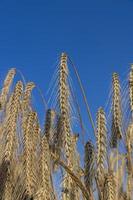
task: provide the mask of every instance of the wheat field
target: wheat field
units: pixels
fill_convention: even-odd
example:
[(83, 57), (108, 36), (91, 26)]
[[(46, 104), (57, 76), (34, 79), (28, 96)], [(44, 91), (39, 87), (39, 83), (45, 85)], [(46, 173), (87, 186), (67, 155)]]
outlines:
[(59, 62), (55, 77), (54, 99), (50, 93), (53, 102), (51, 108), (47, 102), (44, 124), (41, 128), (39, 115), (32, 103), (33, 99), (32, 94), (37, 87), (35, 83), (31, 82), (25, 83), (23, 80), (15, 81), (15, 77), (17, 74), (17, 69), (13, 68), (9, 70), (1, 87), (0, 98), (0, 190), (0, 200), (92, 200), (133, 200), (133, 65), (131, 66), (125, 90), (123, 92), (119, 76), (116, 72), (112, 76), (112, 86), (110, 91), (109, 104), (108, 108), (109, 114), (101, 107), (97, 110), (96, 120), (93, 120), (90, 111), (82, 84), (78, 73), (74, 67), (79, 82), (88, 115), (94, 135), (92, 140), (88, 135), (86, 141), (80, 144), (85, 152), (80, 154), (79, 138), (82, 138), (81, 133), (76, 133), (73, 127), (72, 118), (72, 111), (74, 106), (72, 99), (76, 102), (76, 111), (78, 114), (79, 123), (83, 129), (84, 122), (81, 113), (82, 105), (80, 107), (73, 94), (69, 77), (70, 76), (68, 64), (69, 57), (64, 53), (62, 53)]

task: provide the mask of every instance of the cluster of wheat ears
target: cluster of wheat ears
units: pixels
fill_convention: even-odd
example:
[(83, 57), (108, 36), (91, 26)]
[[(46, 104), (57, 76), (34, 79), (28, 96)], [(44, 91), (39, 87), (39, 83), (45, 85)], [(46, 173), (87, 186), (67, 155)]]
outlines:
[[(89, 117), (93, 127), (94, 135), (94, 142), (91, 141), (89, 135), (85, 144), (83, 144), (84, 154), (78, 153), (77, 146), (80, 134), (74, 134), (72, 123), (71, 110), (72, 110), (71, 99), (74, 98), (69, 81), (68, 58), (64, 52), (60, 58), (56, 80), (55, 96), (56, 102), (54, 107), (46, 107), (46, 114), (44, 128), (40, 128), (39, 117), (32, 103), (32, 90), (37, 87), (33, 82), (23, 83), (23, 81), (13, 81), (17, 71), (13, 68), (9, 70), (2, 86), (0, 94), (0, 200), (55, 200), (59, 199), (66, 200), (133, 200), (133, 68), (132, 66), (128, 78), (126, 92), (126, 102), (123, 107), (123, 98), (120, 83), (118, 74), (114, 73), (112, 77), (112, 82), (110, 114), (110, 121), (106, 115), (103, 108), (99, 108), (96, 119), (96, 125), (94, 125), (86, 99), (81, 82), (77, 73), (83, 96), (86, 104)], [(79, 117), (81, 123), (83, 121), (78, 108)]]

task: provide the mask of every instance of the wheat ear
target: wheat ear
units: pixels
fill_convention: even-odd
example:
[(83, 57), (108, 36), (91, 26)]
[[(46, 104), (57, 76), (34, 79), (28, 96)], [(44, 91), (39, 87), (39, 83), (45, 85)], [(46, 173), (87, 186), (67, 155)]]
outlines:
[(39, 161), (40, 148), (41, 138), (41, 130), (38, 117), (36, 113), (36, 119), (33, 125), (32, 141), (33, 148), (32, 159), (32, 167), (35, 180), (36, 181), (35, 186), (36, 186), (36, 188), (39, 183), (39, 163), (38, 165)]
[(50, 160), (51, 157), (49, 148), (49, 144), (47, 139), (45, 135), (41, 138), (41, 149), (40, 166), (40, 185), (41, 183), (40, 187), (42, 191), (43, 189), (43, 193), (40, 195), (42, 195), (42, 199), (50, 200), (55, 196), (54, 193), (52, 185), (51, 172), (51, 166), (50, 162), (51, 158)]
[(5, 148), (4, 159), (7, 161), (11, 161), (11, 160), (13, 157), (13, 152), (14, 142), (16, 130), (17, 119), (18, 113), (18, 109), (20, 105), (20, 98), (22, 94), (22, 92), (23, 86), (21, 81), (19, 81), (16, 85), (15, 90), (12, 97), (11, 97), (12, 99), (9, 110), (8, 109), (9, 113), (7, 113), (6, 128), (5, 132), (6, 134), (6, 144)]
[(70, 132), (71, 134), (70, 120), (69, 101), (68, 84), (67, 82), (68, 78), (68, 71), (67, 62), (67, 58), (66, 54), (62, 54), (61, 59), (60, 67), (59, 84), (59, 105), (60, 109), (61, 119), (63, 130), (63, 135), (64, 147), (65, 154), (67, 161), (68, 162), (69, 162), (69, 158), (71, 149), (71, 143)]
[(117, 73), (114, 73), (112, 79), (113, 92), (112, 97), (112, 128), (111, 145), (114, 148), (118, 147), (117, 146), (118, 140), (121, 139), (122, 135), (122, 119), (121, 102), (121, 98), (120, 83), (119, 78)]
[[(70, 110), (69, 100), (70, 96), (68, 81), (68, 72), (67, 59), (67, 55), (63, 53), (61, 56), (60, 66), (59, 75), (59, 105), (61, 121), (62, 137), (63, 145), (64, 149), (64, 153), (66, 160), (67, 163), (70, 168), (72, 168), (72, 164), (71, 153), (72, 149), (71, 148), (71, 135)], [(69, 200), (71, 199), (72, 189), (72, 180), (69, 174), (67, 172), (64, 176), (62, 186), (63, 184), (63, 187), (62, 200)]]
[(32, 82), (28, 82), (30, 83), (27, 83), (24, 93), (23, 98), (23, 104), (22, 102), (23, 110), (25, 110), (26, 111), (30, 109), (31, 105), (30, 106), (31, 100), (31, 95), (32, 91), (35, 87), (35, 84)]
[(105, 114), (102, 108), (101, 107), (98, 111), (97, 116), (97, 136), (96, 134), (97, 138), (97, 153), (96, 157), (97, 169), (97, 173), (99, 184), (102, 185), (104, 173), (104, 167), (106, 156), (106, 130), (107, 132), (106, 127), (106, 121)]
[(95, 151), (94, 146), (91, 141), (88, 141), (85, 146), (85, 156), (84, 163), (85, 165), (84, 170), (85, 168), (84, 175), (84, 180), (86, 188), (90, 189), (88, 188), (92, 187), (91, 188), (93, 187), (93, 182), (95, 174), (94, 169), (95, 171), (94, 167), (95, 163)]
[(131, 123), (128, 128), (127, 131), (126, 137), (126, 141), (127, 155), (127, 162), (128, 160), (127, 165), (129, 170), (132, 174), (133, 176), (133, 171), (132, 160), (133, 146), (133, 124)]
[[(71, 149), (72, 147), (70, 158), (68, 159), (71, 159), (72, 166), (71, 170), (72, 169), (76, 176), (80, 179), (81, 179), (81, 175), (80, 160), (80, 156), (78, 152), (77, 151), (77, 144), (79, 136), (78, 134), (74, 134), (72, 135), (71, 136)], [(78, 200), (80, 198), (81, 194), (81, 192), (79, 188), (75, 182), (75, 181), (72, 180), (71, 183), (71, 199), (76, 200)]]
[(33, 148), (35, 153), (36, 153), (40, 150), (38, 149), (40, 144), (41, 138), (41, 130), (38, 118), (38, 116), (34, 124), (33, 131), (34, 129), (33, 136), (33, 142), (34, 148)]
[(0, 105), (2, 109), (3, 109), (7, 102), (9, 91), (15, 75), (16, 74), (16, 70), (13, 68), (9, 70), (7, 75), (4, 81), (4, 83), (0, 96)]
[(129, 200), (127, 196), (127, 194), (123, 189), (122, 187), (119, 193), (119, 200)]
[[(60, 158), (61, 156), (62, 151), (63, 147), (63, 133), (62, 120), (60, 116), (57, 116), (55, 129), (54, 132), (53, 136), (52, 143), (50, 146), (51, 150), (54, 154)], [(57, 162), (53, 161), (53, 171), (57, 171), (59, 166)]]
[(23, 87), (22, 82), (19, 81), (16, 85), (13, 95), (12, 100), (10, 107), (9, 112), (7, 116), (6, 127), (6, 141), (4, 155), (4, 163), (7, 163), (8, 166), (7, 169), (6, 181), (3, 195), (4, 199), (10, 200), (12, 199), (13, 183), (12, 184), (13, 169), (11, 166), (12, 163), (14, 158), (15, 149), (16, 131), (17, 118), (18, 114), (18, 110), (20, 103), (20, 98), (22, 94), (22, 89)]
[(114, 173), (110, 172), (109, 173), (105, 175), (104, 189), (103, 194), (103, 199), (106, 200), (117, 200), (116, 197), (116, 186), (113, 174)]
[(36, 190), (36, 178), (34, 166), (34, 153), (35, 155), (34, 148), (34, 139), (33, 141), (34, 135), (33, 137), (34, 131), (34, 124), (36, 120), (37, 116), (38, 115), (34, 112), (30, 112), (28, 115), (24, 125), (25, 125), (23, 133), (23, 137), (24, 151), (24, 161), (23, 165), (24, 169), (25, 183), (25, 195), (31, 198), (33, 194)]
[(56, 114), (55, 116), (55, 111), (51, 109), (48, 109), (46, 115), (45, 125), (45, 129), (44, 132), (48, 141), (50, 142), (53, 137), (53, 129), (54, 121)]

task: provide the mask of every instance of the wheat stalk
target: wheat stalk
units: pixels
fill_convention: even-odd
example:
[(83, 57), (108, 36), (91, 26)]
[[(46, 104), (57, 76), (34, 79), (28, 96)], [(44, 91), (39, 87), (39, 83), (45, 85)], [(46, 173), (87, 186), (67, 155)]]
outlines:
[(84, 185), (80, 179), (72, 172), (74, 171), (71, 171), (71, 170), (62, 160), (58, 159), (58, 157), (52, 153), (51, 154), (53, 159), (61, 165), (67, 172), (75, 182), (77, 185), (81, 190), (83, 194), (83, 196), (86, 200), (91, 199), (89, 200), (94, 200), (92, 194), (91, 190), (90, 192), (87, 191)]

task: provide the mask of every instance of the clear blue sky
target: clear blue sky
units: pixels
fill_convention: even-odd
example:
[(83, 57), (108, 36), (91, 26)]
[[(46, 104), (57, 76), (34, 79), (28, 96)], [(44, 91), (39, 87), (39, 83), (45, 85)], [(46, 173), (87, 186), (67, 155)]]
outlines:
[(70, 55), (77, 66), (79, 72), (86, 91), (90, 106), (94, 114), (99, 106), (104, 105), (107, 98), (108, 90), (110, 85), (111, 75), (114, 71), (119, 72), (121, 76), (128, 71), (129, 63), (133, 62), (133, 0), (52, 0), (0, 0), (0, 72), (1, 70), (0, 78), (6, 70), (13, 66), (14, 66), (21, 70), (28, 80), (34, 80), (40, 87), (44, 93), (47, 91), (49, 82), (54, 69), (53, 65), (62, 51), (66, 52)]

